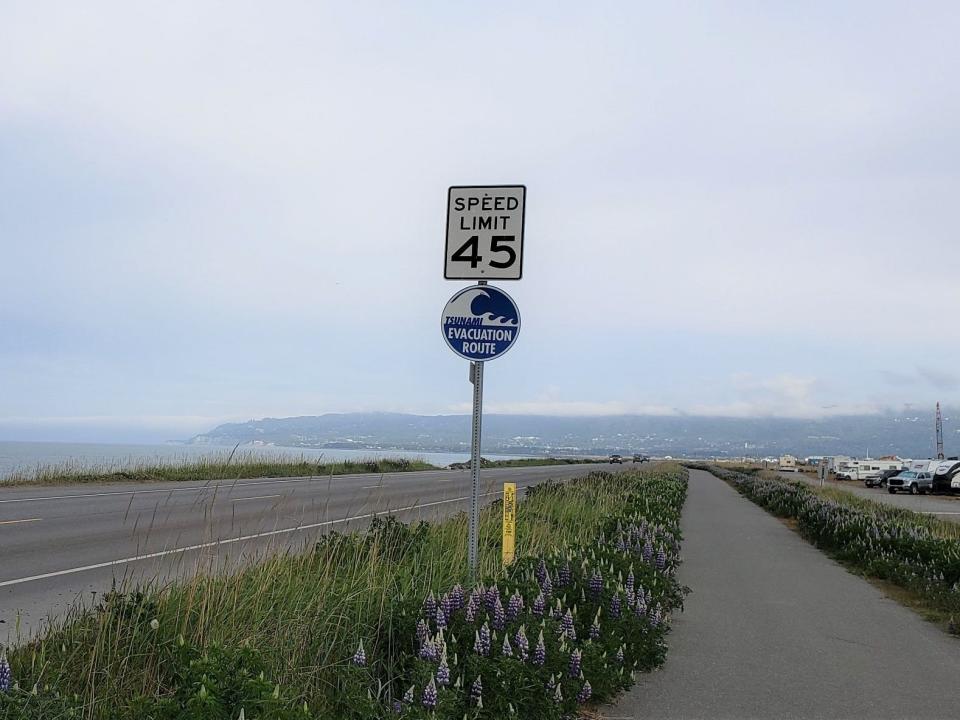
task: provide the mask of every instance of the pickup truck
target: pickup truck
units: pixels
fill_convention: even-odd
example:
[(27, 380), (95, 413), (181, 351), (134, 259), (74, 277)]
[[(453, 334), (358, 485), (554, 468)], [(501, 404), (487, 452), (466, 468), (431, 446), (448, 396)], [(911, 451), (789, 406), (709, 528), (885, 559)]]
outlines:
[(888, 492), (895, 495), (898, 490), (908, 490), (912, 495), (921, 494), (925, 494), (929, 491), (932, 492), (933, 484), (933, 476), (928, 472), (904, 471), (895, 476), (888, 479)]

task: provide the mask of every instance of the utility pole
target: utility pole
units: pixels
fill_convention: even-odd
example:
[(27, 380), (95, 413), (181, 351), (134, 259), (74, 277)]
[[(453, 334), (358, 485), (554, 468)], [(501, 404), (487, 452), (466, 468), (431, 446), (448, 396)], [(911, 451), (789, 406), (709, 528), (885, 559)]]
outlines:
[(938, 460), (943, 460), (945, 456), (944, 453), (943, 430), (942, 423), (942, 415), (939, 401), (936, 405), (936, 456)]

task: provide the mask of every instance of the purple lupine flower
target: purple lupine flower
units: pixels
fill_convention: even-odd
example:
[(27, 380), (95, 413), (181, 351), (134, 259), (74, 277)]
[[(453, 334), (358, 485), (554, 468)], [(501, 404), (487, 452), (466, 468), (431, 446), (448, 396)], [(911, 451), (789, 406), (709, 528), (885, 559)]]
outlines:
[(543, 584), (548, 573), (545, 562), (542, 557), (535, 571), (535, 576), (539, 584), (542, 585)]
[(529, 654), (529, 642), (525, 632), (524, 626), (521, 626), (517, 631), (514, 638), (514, 644), (516, 645), (519, 657), (524, 662), (528, 660)]
[(421, 647), (419, 655), (421, 659), (429, 661), (435, 661), (438, 656), (437, 644), (435, 643), (433, 639), (427, 639)]
[(666, 555), (663, 549), (658, 549), (656, 553), (656, 557), (655, 564), (656, 568), (661, 571), (665, 569), (666, 563)]
[(395, 714), (402, 714), (403, 708), (400, 700), (395, 700), (393, 703), (393, 710)]
[(447, 619), (448, 615), (441, 604), (441, 606), (437, 608), (436, 615), (436, 626), (439, 631), (447, 627)]
[(473, 595), (471, 595), (467, 602), (465, 613), (465, 618), (468, 623), (472, 623), (475, 621), (477, 609), (477, 603)]
[(589, 681), (585, 680), (583, 685), (581, 689), (577, 695), (577, 701), (582, 704), (588, 702), (592, 695), (592, 689), (590, 685)]
[(557, 685), (555, 676), (553, 673), (548, 680), (546, 685), (546, 689), (550, 692), (554, 691)]
[(575, 678), (579, 677), (581, 670), (581, 664), (582, 654), (579, 649), (575, 649), (571, 652), (568, 669), (568, 676), (571, 678)]
[(431, 591), (423, 603), (423, 612), (427, 619), (434, 619), (437, 607), (437, 603), (433, 592)]
[(413, 703), (415, 698), (414, 695), (415, 690), (415, 686), (411, 685), (409, 689), (406, 692), (403, 697), (403, 702), (409, 705)]
[(602, 575), (598, 570), (594, 570), (590, 580), (589, 585), (591, 596), (595, 599), (599, 598), (603, 587), (603, 580)]
[(541, 667), (545, 664), (546, 658), (546, 652), (545, 643), (542, 630), (541, 630), (539, 635), (537, 644), (534, 651), (533, 660), (533, 664), (536, 666)]
[(599, 622), (599, 615), (594, 621), (591, 626), (589, 632), (589, 636), (591, 640), (598, 640), (600, 636), (601, 632)]
[(628, 592), (633, 592), (635, 588), (635, 577), (631, 566), (626, 582), (626, 588)]
[(503, 656), (508, 657), (513, 657), (513, 650), (511, 644), (510, 644), (508, 635), (505, 635), (504, 638), (501, 651)]
[(650, 562), (653, 556), (654, 550), (652, 544), (648, 538), (645, 543), (642, 551), (642, 555), (645, 562)]
[(575, 634), (576, 636), (572, 613), (569, 608), (561, 620), (561, 633), (573, 640), (576, 640)]
[(549, 573), (548, 573), (545, 578), (541, 586), (541, 591), (545, 598), (549, 598), (553, 592), (553, 585)]
[(488, 656), (491, 648), (491, 637), (489, 625), (485, 622), (479, 631), (475, 632), (475, 642), (474, 649), (479, 655)]
[(629, 588), (625, 591), (626, 603), (628, 608), (632, 608), (636, 601), (636, 594), (634, 590)]
[(562, 689), (560, 684), (558, 683), (555, 688), (554, 695), (554, 700), (557, 704), (561, 704), (563, 701)]
[(524, 606), (523, 598), (518, 591), (515, 591), (509, 601), (506, 611), (507, 619), (511, 621), (517, 618), (522, 611)]
[(611, 601), (609, 613), (611, 618), (618, 619), (621, 614), (621, 598), (619, 594), (620, 593), (616, 593)]
[(416, 632), (419, 643), (423, 645), (429, 637), (430, 631), (428, 624), (425, 620), (422, 619), (417, 622)]
[(487, 591), (484, 603), (487, 610), (491, 612), (495, 609), (496, 604), (500, 602), (500, 594), (498, 586), (494, 583)]
[(0, 693), (4, 693), (9, 692), (12, 676), (11, 668), (8, 661), (5, 650), (0, 650)]
[(623, 645), (618, 650), (616, 656), (616, 660), (618, 664), (622, 665), (624, 662), (624, 654)]
[(438, 695), (437, 688), (433, 677), (423, 692), (422, 703), (425, 708), (429, 710), (435, 709), (437, 705)]
[(646, 603), (638, 593), (635, 609), (635, 614), (638, 619), (643, 619), (646, 617), (647, 609)]
[(365, 667), (367, 662), (366, 656), (362, 640), (361, 640), (357, 649), (352, 659), (355, 666), (360, 667)]
[(503, 630), (506, 624), (506, 614), (498, 593), (495, 599), (493, 610), (493, 618), (492, 620), (494, 629), (499, 631)]
[(650, 616), (650, 622), (652, 627), (656, 628), (660, 623), (662, 619), (662, 613), (659, 604), (654, 607), (652, 614)]
[(544, 594), (541, 591), (535, 599), (532, 606), (532, 610), (533, 614), (539, 617), (543, 615), (544, 613), (546, 603)]
[(482, 681), (479, 675), (478, 676), (471, 686), (470, 695), (471, 704), (482, 709)]
[(559, 585), (565, 587), (570, 584), (572, 576), (570, 567), (569, 562), (565, 562), (563, 566), (561, 567), (558, 575)]
[(443, 612), (446, 620), (450, 618), (455, 610), (454, 603), (450, 595), (451, 594), (444, 594), (441, 599), (440, 604), (440, 608)]
[(452, 589), (450, 593), (450, 599), (452, 603), (454, 611), (458, 610), (463, 606), (465, 599), (465, 595), (462, 587), (458, 582)]
[(445, 651), (441, 658), (439, 666), (436, 673), (436, 680), (437, 684), (444, 687), (450, 685), (450, 672)]

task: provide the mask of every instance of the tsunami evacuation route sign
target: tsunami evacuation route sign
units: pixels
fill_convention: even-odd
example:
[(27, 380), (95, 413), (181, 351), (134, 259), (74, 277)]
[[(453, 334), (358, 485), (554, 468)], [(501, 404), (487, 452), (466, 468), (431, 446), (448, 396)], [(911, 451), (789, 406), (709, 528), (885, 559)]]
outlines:
[(487, 285), (469, 287), (456, 293), (445, 306), (442, 318), (442, 330), (445, 340), (454, 353), (468, 360), (480, 362), (495, 359), (509, 350), (516, 340), (520, 326), (520, 318), (517, 306), (510, 296), (498, 288)]

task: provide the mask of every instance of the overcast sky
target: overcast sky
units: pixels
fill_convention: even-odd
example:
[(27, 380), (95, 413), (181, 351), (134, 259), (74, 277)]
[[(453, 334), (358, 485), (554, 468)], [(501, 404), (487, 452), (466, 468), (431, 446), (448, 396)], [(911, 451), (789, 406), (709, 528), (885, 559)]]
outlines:
[(524, 279), (502, 285), (520, 305), (524, 325), (515, 349), (486, 368), (488, 411), (578, 414), (633, 412), (804, 416), (954, 404), (958, 393), (960, 266), (960, 3), (944, 2), (501, 3), (417, 2), (0, 2), (0, 439), (169, 439), (189, 436), (224, 420), (356, 410), (459, 412), (470, 408), (466, 362), (447, 350), (439, 330), (442, 305), (463, 283), (442, 280), (446, 188), (452, 184), (523, 183), (528, 187)]

